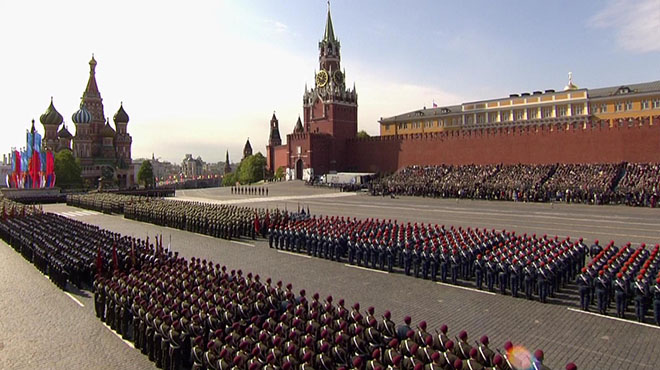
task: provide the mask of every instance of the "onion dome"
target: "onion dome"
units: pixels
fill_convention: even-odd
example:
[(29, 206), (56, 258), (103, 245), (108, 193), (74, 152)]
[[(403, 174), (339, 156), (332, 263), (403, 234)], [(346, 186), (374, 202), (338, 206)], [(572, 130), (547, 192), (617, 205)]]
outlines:
[(57, 111), (53, 104), (53, 99), (51, 96), (51, 102), (48, 108), (45, 113), (40, 116), (40, 122), (44, 125), (59, 125), (63, 122), (63, 118), (61, 114)]
[(109, 120), (107, 120), (105, 126), (103, 127), (101, 131), (101, 135), (104, 137), (114, 137), (116, 132), (115, 131), (110, 125), (109, 122)]
[(72, 121), (76, 124), (87, 124), (91, 122), (92, 118), (92, 116), (90, 112), (86, 109), (84, 105), (81, 105), (81, 108), (76, 112), (72, 115)]
[(66, 125), (64, 125), (62, 129), (58, 132), (58, 137), (61, 138), (68, 139), (72, 139), (73, 137), (73, 136), (68, 130), (66, 127)]
[(129, 119), (129, 117), (123, 108), (123, 102), (122, 102), (119, 109), (114, 116), (113, 119), (115, 123), (128, 123)]
[(303, 133), (304, 131), (300, 117), (301, 116), (299, 116), (293, 131), (295, 133)]

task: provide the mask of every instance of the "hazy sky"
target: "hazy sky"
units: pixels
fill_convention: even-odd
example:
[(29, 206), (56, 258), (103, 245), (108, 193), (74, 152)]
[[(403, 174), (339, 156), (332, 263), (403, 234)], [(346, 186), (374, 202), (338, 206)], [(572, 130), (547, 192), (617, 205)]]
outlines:
[[(228, 148), (232, 161), (240, 158), (245, 140), (249, 137), (255, 152), (265, 152), (270, 116), (276, 110), (282, 136), (291, 132), (302, 109), (302, 96), (305, 84), (314, 85), (313, 72), (318, 69), (318, 43), (324, 32), (327, 5), (325, 1), (297, 0), (183, 1), (0, 1), (0, 103), (3, 125), (0, 148), (4, 154), (13, 146), (22, 146), (31, 118), (37, 119), (48, 108), (50, 96), (74, 135), (71, 115), (77, 110), (89, 75), (89, 61), (93, 52), (97, 60), (97, 80), (103, 99), (106, 116), (112, 117), (122, 101), (130, 119), (128, 128), (133, 138), (133, 158), (155, 155), (178, 164), (187, 152), (211, 162), (222, 160)], [(330, 3), (335, 32), (341, 42), (342, 65), (349, 85), (356, 84), (359, 100), (359, 128), (378, 135), (378, 119), (433, 104), (447, 105), (534, 90), (563, 88), (570, 70), (577, 85), (592, 88), (660, 79), (660, 0), (621, 1), (431, 1), (337, 0)]]

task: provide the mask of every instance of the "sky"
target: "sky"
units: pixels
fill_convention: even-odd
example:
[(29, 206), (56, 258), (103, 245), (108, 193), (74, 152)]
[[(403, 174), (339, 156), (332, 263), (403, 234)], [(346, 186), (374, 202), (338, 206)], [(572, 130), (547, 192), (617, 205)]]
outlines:
[[(155, 156), (179, 164), (187, 152), (208, 162), (222, 161), (228, 149), (231, 162), (241, 159), (244, 142), (249, 138), (255, 152), (265, 153), (271, 115), (276, 111), (282, 137), (291, 132), (301, 111), (305, 84), (311, 87), (318, 67), (318, 43), (323, 35), (328, 5), (324, 0), (104, 1), (0, 1), (0, 110), (3, 114), (0, 153), (25, 145), (25, 131), (34, 117), (42, 134), (39, 116), (47, 109), (51, 97), (72, 134), (76, 133), (70, 116), (77, 110), (89, 76), (89, 61), (93, 53), (97, 61), (96, 76), (107, 116), (112, 118), (122, 102), (130, 118), (128, 129), (133, 138), (132, 158)], [(373, 136), (379, 133), (378, 119), (436, 104), (443, 106), (537, 90), (564, 88), (569, 70), (577, 86), (591, 88), (660, 80), (660, 0), (548, 1), (333, 0), (330, 6), (335, 33), (341, 43), (341, 57), (348, 87), (355, 83), (358, 94), (358, 126)]]

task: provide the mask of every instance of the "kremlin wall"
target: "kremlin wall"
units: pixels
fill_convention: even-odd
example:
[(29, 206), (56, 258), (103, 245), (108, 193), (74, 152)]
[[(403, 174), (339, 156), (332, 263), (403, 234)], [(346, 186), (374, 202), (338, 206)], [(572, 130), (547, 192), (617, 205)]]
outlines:
[(358, 96), (355, 86), (347, 88), (345, 71), (340, 66), (340, 42), (335, 36), (329, 8), (324, 34), (319, 44), (319, 68), (313, 89), (305, 89), (303, 96), (304, 124), (299, 118), (292, 133), (286, 135), (286, 143), (282, 143), (278, 120), (274, 113), (270, 122), (270, 133), (267, 149), (267, 167), (272, 174), (280, 167), (286, 169), (287, 179), (305, 179), (333, 172), (393, 172), (409, 165), (522, 164), (652, 162), (660, 162), (660, 81), (590, 89), (580, 88), (573, 83), (571, 73), (564, 91), (547, 90), (512, 94), (507, 97), (465, 103), (453, 106), (425, 108), (380, 119), (380, 136), (363, 139), (357, 139), (357, 122)]

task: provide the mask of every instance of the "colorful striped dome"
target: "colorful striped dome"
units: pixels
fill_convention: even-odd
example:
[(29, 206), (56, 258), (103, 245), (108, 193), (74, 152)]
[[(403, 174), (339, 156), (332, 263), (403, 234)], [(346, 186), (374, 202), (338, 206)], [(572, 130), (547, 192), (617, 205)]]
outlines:
[(80, 109), (72, 115), (72, 121), (76, 124), (87, 124), (91, 122), (92, 118), (92, 116), (90, 112), (86, 109), (84, 105), (82, 105)]

